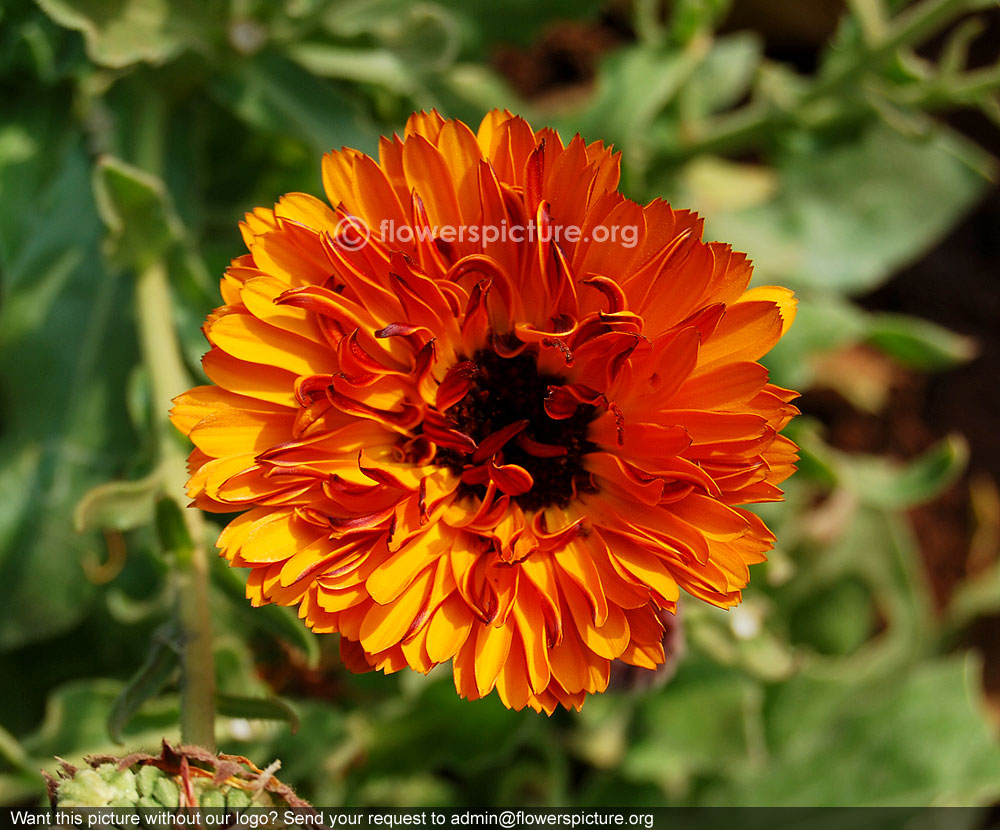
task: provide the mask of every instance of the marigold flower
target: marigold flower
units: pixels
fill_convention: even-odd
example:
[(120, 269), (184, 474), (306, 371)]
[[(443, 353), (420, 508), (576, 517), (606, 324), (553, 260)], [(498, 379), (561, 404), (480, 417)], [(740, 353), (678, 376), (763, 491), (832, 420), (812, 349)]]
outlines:
[(659, 199), (643, 207), (618, 193), (619, 158), (600, 142), (564, 141), (551, 129), (534, 130), (520, 117), (493, 110), (474, 133), (463, 123), (420, 112), (409, 119), (404, 136), (381, 139), (378, 161), (348, 148), (323, 158), (323, 183), (331, 206), (301, 192), (284, 196), (272, 210), (255, 209), (241, 226), (249, 253), (233, 261), (221, 283), (224, 304), (207, 318), (204, 369), (214, 384), (178, 396), (172, 420), (192, 441), (190, 493), (197, 508), (220, 512), (245, 511), (224, 529), (217, 544), (232, 565), (251, 569), (246, 591), (253, 604), (299, 605), (299, 615), (316, 632), (339, 632), (343, 662), (353, 670), (428, 670), (451, 659), (458, 694), (475, 700), (496, 689), (505, 706), (551, 712), (558, 706), (580, 708), (586, 695), (606, 689), (613, 660), (652, 669), (665, 660), (658, 610), (674, 611), (681, 590), (722, 608), (738, 603), (752, 564), (763, 561), (775, 538), (755, 515), (737, 505), (781, 499), (778, 484), (794, 471), (795, 445), (777, 433), (798, 412), (757, 361), (783, 335), (795, 313), (791, 291), (775, 287), (747, 288), (752, 266), (726, 245), (701, 242), (702, 220)]

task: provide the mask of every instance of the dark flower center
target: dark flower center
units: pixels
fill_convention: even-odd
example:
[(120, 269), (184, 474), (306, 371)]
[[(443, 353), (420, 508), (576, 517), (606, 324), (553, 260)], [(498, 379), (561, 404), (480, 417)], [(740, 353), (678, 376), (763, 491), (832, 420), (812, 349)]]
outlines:
[[(493, 459), (497, 465), (519, 465), (531, 475), (534, 483), (529, 490), (512, 498), (525, 510), (537, 510), (551, 505), (566, 506), (578, 492), (594, 492), (589, 473), (584, 469), (582, 456), (597, 449), (587, 438), (588, 428), (598, 413), (597, 407), (582, 403), (569, 418), (554, 419), (547, 414), (544, 405), (550, 387), (565, 385), (565, 379), (539, 372), (534, 354), (526, 352), (507, 359), (489, 349), (477, 351), (471, 360), (477, 368), (466, 395), (444, 413), (446, 421), (481, 445), (490, 436), (516, 423), (527, 421), (527, 425), (503, 445)], [(474, 466), (469, 454), (439, 447), (434, 462), (468, 478), (476, 478), (468, 474)], [(486, 490), (485, 483), (462, 483), (459, 494), (483, 496)]]

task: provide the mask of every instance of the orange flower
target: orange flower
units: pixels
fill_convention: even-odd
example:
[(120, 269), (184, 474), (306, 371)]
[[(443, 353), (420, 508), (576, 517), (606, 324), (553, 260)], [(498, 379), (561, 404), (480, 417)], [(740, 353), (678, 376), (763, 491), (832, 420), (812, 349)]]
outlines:
[(217, 542), (231, 565), (251, 568), (246, 592), (254, 604), (291, 604), (316, 632), (339, 632), (344, 663), (353, 670), (428, 670), (451, 659), (458, 694), (475, 699), (497, 690), (505, 706), (551, 712), (559, 705), (580, 708), (586, 695), (606, 689), (612, 660), (652, 669), (665, 660), (657, 609), (675, 610), (680, 590), (720, 607), (738, 604), (751, 564), (763, 561), (774, 537), (754, 514), (735, 505), (781, 499), (777, 485), (794, 471), (795, 446), (777, 433), (796, 412), (793, 393), (775, 386), (758, 362), (793, 320), (794, 300), (782, 287), (747, 288), (752, 267), (723, 244), (701, 242), (701, 220), (658, 199), (643, 207), (617, 193), (619, 157), (599, 142), (569, 141), (505, 112), (493, 111), (474, 134), (465, 124), (424, 113), (411, 116), (403, 138), (381, 139), (378, 161), (349, 148), (323, 158), (323, 182), (331, 205), (297, 192), (248, 215), (242, 229), (250, 253), (233, 261), (220, 285), (225, 305), (208, 316), (204, 368), (213, 383), (178, 396), (172, 420), (192, 441), (190, 494), (202, 510), (243, 513), (227, 526)]

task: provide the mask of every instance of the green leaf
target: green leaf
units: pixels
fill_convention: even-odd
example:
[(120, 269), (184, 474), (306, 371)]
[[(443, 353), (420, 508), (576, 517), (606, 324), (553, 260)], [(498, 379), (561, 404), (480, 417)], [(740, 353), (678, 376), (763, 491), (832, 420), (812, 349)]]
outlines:
[(1000, 610), (1000, 562), (994, 564), (987, 572), (965, 580), (956, 589), (949, 600), (946, 623), (951, 632), (960, 631), (978, 617), (995, 616)]
[(876, 626), (875, 610), (870, 591), (861, 581), (854, 577), (837, 582), (804, 600), (789, 618), (789, 625), (793, 642), (805, 643), (820, 653), (831, 655), (850, 655), (869, 639)]
[(44, 782), (37, 773), (18, 772), (13, 774), (0, 773), (0, 803), (6, 805), (34, 803), (41, 804), (46, 794)]
[(754, 259), (756, 279), (762, 283), (782, 283), (840, 293), (860, 293), (876, 287), (894, 271), (929, 250), (981, 194), (987, 183), (978, 170), (990, 166), (986, 155), (954, 132), (940, 127), (922, 139), (907, 138), (878, 123), (835, 144), (812, 141), (788, 149), (775, 160), (780, 177), (780, 189), (771, 203), (707, 216), (706, 237), (725, 240)]
[(895, 464), (884, 458), (872, 456), (842, 456), (842, 479), (866, 504), (887, 509), (904, 509), (932, 500), (954, 482), (965, 468), (968, 460), (968, 445), (960, 436), (952, 435), (936, 444), (915, 460), (905, 465)]
[(1000, 562), (995, 562), (991, 568), (985, 573), (968, 578), (956, 588), (948, 603), (946, 623), (950, 632), (960, 631), (978, 617), (995, 616), (1000, 610)]
[(870, 685), (859, 685), (848, 677), (821, 681), (805, 675), (773, 689), (767, 702), (770, 763), (755, 770), (751, 769), (709, 795), (708, 803), (757, 806), (778, 804), (820, 806), (930, 806), (988, 804), (1000, 794), (1000, 750), (983, 715), (978, 668), (973, 661), (953, 658), (928, 662)]
[(216, 699), (216, 708), (219, 714), (229, 717), (251, 720), (267, 720), (287, 722), (293, 734), (299, 729), (299, 720), (298, 716), (288, 703), (278, 698), (272, 697), (249, 697), (224, 694), (217, 694)]
[(393, 36), (387, 39), (387, 44), (414, 73), (429, 73), (442, 71), (453, 63), (461, 51), (462, 32), (460, 24), (452, 13), (438, 4), (405, 4), (402, 14), (395, 17), (396, 30)]
[(29, 768), (29, 764), (26, 752), (16, 738), (9, 732), (0, 725), (0, 757), (8, 764), (20, 770), (25, 770)]
[(671, 4), (669, 26), (671, 36), (678, 42), (685, 43), (698, 35), (711, 33), (715, 28), (718, 21), (725, 17), (729, 10), (731, 0), (676, 0)]
[(732, 770), (747, 762), (749, 755), (745, 722), (748, 710), (754, 708), (755, 686), (734, 670), (718, 667), (704, 661), (690, 661), (682, 665), (674, 679), (662, 691), (643, 700), (638, 705), (628, 752), (621, 766), (621, 773), (631, 781), (656, 783), (675, 790), (684, 790), (693, 776), (719, 770)]
[(838, 455), (821, 439), (822, 429), (819, 422), (806, 415), (796, 417), (786, 429), (785, 435), (795, 442), (799, 447), (798, 473), (795, 480), (805, 477), (822, 485), (824, 490), (832, 489), (838, 478), (837, 465)]
[(146, 701), (156, 697), (175, 674), (180, 664), (180, 651), (179, 632), (175, 623), (166, 623), (153, 634), (150, 650), (143, 664), (128, 682), (116, 698), (107, 719), (108, 732), (115, 743), (123, 743), (122, 731)]
[(469, 124), (475, 124), (482, 113), (495, 107), (516, 112), (524, 111), (526, 107), (506, 81), (489, 67), (471, 62), (457, 64), (428, 84), (434, 94), (445, 102), (446, 109)]
[(815, 375), (815, 363), (810, 359), (816, 355), (826, 353), (859, 341), (867, 332), (865, 314), (860, 308), (834, 293), (807, 291), (800, 297), (795, 321), (789, 330), (763, 360), (772, 373), (771, 380), (778, 385), (793, 389), (803, 390), (812, 385)]
[(27, 72), (47, 84), (59, 81), (76, 72), (85, 61), (82, 45), (76, 35), (59, 27), (34, 3), (23, 0), (12, 3), (6, 3), (0, 13), (0, 74), (12, 76), (16, 73)]
[[(803, 539), (793, 552), (796, 574), (773, 593), (777, 618), (786, 620), (795, 639), (800, 660), (805, 660), (812, 673), (832, 679), (851, 677), (857, 682), (876, 682), (903, 670), (925, 655), (934, 639), (934, 609), (917, 542), (902, 514), (860, 504), (855, 494), (843, 487), (834, 491), (826, 501), (790, 520), (791, 527), (784, 533)], [(859, 618), (841, 623), (834, 618), (838, 609), (821, 607), (817, 604), (839, 604), (843, 613), (855, 614)], [(847, 596), (839, 595), (845, 582), (854, 584)], [(860, 644), (862, 621), (869, 636)], [(869, 608), (863, 608), (862, 588), (869, 600)]]
[(39, 640), (72, 626), (85, 612), (95, 592), (80, 564), (99, 541), (73, 532), (72, 509), (90, 488), (120, 474), (135, 442), (121, 401), (128, 371), (138, 354), (128, 314), (130, 287), (107, 272), (99, 254), (100, 223), (91, 197), (90, 166), (83, 138), (65, 123), (69, 101), (56, 93), (40, 101), (32, 93), (5, 101), (5, 123), (0, 129), (0, 192), (18, 195), (0, 203), (0, 272), (4, 301), (0, 310), (0, 353), (4, 354), (0, 483), (0, 622), (0, 649)]
[(99, 65), (115, 68), (122, 68), (139, 62), (162, 63), (188, 48), (206, 49), (213, 34), (217, 37), (221, 36), (222, 4), (216, 2), (200, 3), (193, 0), (95, 0), (36, 0), (42, 9), (58, 24), (83, 33), (89, 57)]
[(364, 122), (352, 102), (331, 84), (315, 76), (279, 53), (265, 50), (237, 64), (229, 70), (214, 76), (210, 89), (218, 99), (251, 125), (266, 132), (277, 134), (291, 134), (307, 144), (313, 152), (324, 153), (333, 148), (348, 146), (364, 151), (373, 150), (377, 143), (377, 132), (372, 126)]
[[(111, 754), (119, 750), (110, 740), (107, 731), (108, 714), (123, 689), (123, 684), (115, 681), (90, 679), (70, 682), (55, 689), (47, 700), (45, 717), (39, 729), (22, 741), (25, 750), (35, 758), (44, 758), (56, 755), (69, 758), (86, 753)], [(123, 737), (136, 749), (142, 747), (155, 748), (163, 736), (174, 737), (179, 713), (176, 699), (157, 698), (148, 702), (123, 729)]]
[(602, 772), (587, 778), (581, 789), (579, 801), (573, 804), (576, 809), (599, 809), (604, 810), (618, 808), (632, 810), (643, 808), (662, 808), (666, 805), (663, 790), (658, 786), (648, 782), (635, 782), (627, 780), (619, 773)]
[(213, 582), (231, 602), (233, 608), (239, 615), (243, 624), (268, 633), (303, 652), (310, 667), (315, 669), (319, 664), (321, 655), (318, 637), (304, 625), (292, 608), (270, 604), (253, 609), (245, 596), (245, 570), (229, 567), (223, 560), (215, 560), (212, 571)]
[(682, 118), (700, 118), (730, 107), (737, 103), (749, 90), (763, 53), (763, 43), (757, 34), (748, 32), (735, 34), (720, 38), (714, 43), (710, 52), (697, 67), (681, 92)]
[[(54, 775), (58, 766), (57, 756), (77, 765), (82, 765), (84, 756), (120, 754), (120, 747), (109, 739), (107, 731), (107, 715), (123, 686), (116, 681), (90, 679), (70, 682), (53, 690), (47, 699), (44, 719), (37, 730), (23, 739), (22, 745), (30, 757), (29, 763), (33, 771), (43, 769)], [(123, 737), (134, 751), (158, 751), (160, 742), (165, 738), (173, 742), (179, 740), (177, 726), (179, 711), (177, 700), (161, 698), (148, 702), (126, 726)], [(20, 799), (42, 798), (46, 787), (41, 776), (34, 772), (31, 776), (0, 776), (0, 800), (7, 794), (19, 794)]]
[(188, 530), (181, 508), (173, 498), (163, 494), (155, 503), (155, 523), (158, 537), (162, 551), (168, 555), (174, 556), (182, 560), (190, 557), (194, 547), (194, 543)]
[(141, 479), (133, 481), (117, 481), (105, 483), (91, 489), (78, 503), (74, 512), (74, 526), (78, 532), (108, 528), (120, 530), (129, 530), (150, 523), (155, 516), (155, 498), (161, 487), (161, 476), (155, 471)]
[(98, 161), (94, 173), (94, 192), (98, 211), (108, 231), (105, 247), (106, 256), (118, 266), (139, 271), (163, 257), (169, 248), (182, 237), (182, 229), (170, 203), (169, 196), (162, 181), (116, 158), (105, 156)]
[(290, 45), (288, 54), (300, 65), (311, 73), (322, 77), (342, 79), (358, 82), (379, 84), (400, 94), (412, 94), (415, 87), (414, 78), (404, 62), (394, 53), (386, 49), (359, 49), (321, 42), (307, 42)]
[(603, 5), (601, 0), (551, 0), (543, 4), (530, 0), (507, 0), (503, 3), (496, 3), (489, 0), (439, 0), (439, 5), (460, 17), (467, 32), (467, 49), (469, 54), (480, 53), (494, 43), (505, 43), (525, 46), (535, 41), (544, 28), (560, 20), (581, 20), (595, 17)]
[(367, 750), (369, 767), (374, 774), (396, 774), (410, 771), (417, 766), (429, 768), (442, 766), (455, 770), (481, 770), (510, 757), (516, 747), (532, 735), (538, 726), (537, 716), (529, 711), (514, 712), (497, 705), (497, 700), (464, 701), (457, 696), (450, 677), (438, 673), (434, 678), (420, 679), (420, 692), (401, 705), (395, 704), (373, 712), (369, 725), (370, 735)]
[(295, 703), (302, 722), (299, 731), (294, 737), (287, 729), (269, 730), (273, 737), (265, 746), (253, 745), (244, 750), (250, 757), (265, 758), (280, 758), (282, 762), (281, 777), (283, 781), (295, 781), (300, 793), (310, 792), (314, 804), (345, 804), (344, 779), (364, 750), (360, 735), (334, 702), (304, 699)]
[(978, 350), (974, 340), (951, 332), (931, 322), (900, 314), (886, 314), (870, 315), (868, 329), (868, 340), (907, 367), (923, 371), (941, 370), (951, 368), (974, 358)]
[(647, 132), (654, 119), (674, 97), (698, 64), (698, 55), (690, 50), (640, 45), (621, 49), (603, 60), (593, 98), (586, 108), (572, 119), (568, 132), (580, 131), (588, 140), (600, 139), (621, 146), (627, 154), (644, 152), (648, 143)]

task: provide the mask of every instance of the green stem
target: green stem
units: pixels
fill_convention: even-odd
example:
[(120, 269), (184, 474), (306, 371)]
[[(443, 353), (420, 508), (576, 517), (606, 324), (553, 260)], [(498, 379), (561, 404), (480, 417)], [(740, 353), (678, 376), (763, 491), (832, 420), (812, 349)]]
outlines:
[[(183, 742), (215, 750), (215, 673), (209, 592), (210, 576), (203, 515), (197, 509), (181, 510), (191, 545), (186, 551), (175, 551), (172, 574), (177, 616), (182, 630), (181, 679), (181, 737)], [(173, 398), (190, 387), (190, 379), (184, 363), (174, 324), (168, 274), (164, 261), (156, 261), (137, 274), (136, 297), (140, 341), (145, 365), (150, 373), (155, 420), (153, 426), (164, 490), (169, 498), (183, 491), (187, 477), (185, 452), (168, 418)], [(141, 105), (136, 159), (144, 169), (158, 176), (162, 174), (167, 118), (167, 106), (164, 97), (154, 93), (145, 97)]]
[[(181, 702), (181, 736), (184, 743), (195, 744), (214, 750), (215, 688), (211, 614), (209, 602), (209, 575), (203, 518), (198, 510), (183, 510), (184, 519), (192, 544), (189, 554), (177, 556), (173, 567), (178, 617), (183, 631)], [(190, 386), (173, 323), (166, 266), (158, 260), (138, 274), (136, 293), (140, 338), (145, 363), (151, 374), (153, 405), (158, 417), (154, 425), (165, 489), (171, 494), (181, 490), (187, 477), (184, 453), (166, 417), (173, 398)]]
[(829, 74), (819, 78), (789, 109), (758, 102), (718, 118), (711, 128), (694, 137), (690, 143), (677, 149), (670, 160), (678, 161), (706, 153), (732, 153), (751, 147), (777, 129), (796, 122), (806, 108), (835, 99), (847, 88), (858, 84), (863, 76), (884, 64), (900, 49), (916, 45), (943, 25), (960, 14), (987, 5), (987, 0), (924, 0), (900, 15), (885, 26), (882, 38), (864, 48)]
[(805, 97), (805, 101), (813, 101), (838, 92), (852, 84), (861, 76), (885, 63), (901, 48), (917, 45), (947, 22), (964, 12), (982, 6), (982, 0), (926, 0), (919, 4), (911, 7), (894, 19), (887, 28), (884, 37), (867, 49), (861, 50), (854, 60), (844, 63), (837, 71), (819, 79)]
[(657, 45), (663, 40), (663, 25), (660, 19), (660, 0), (634, 0), (634, 27), (639, 40), (648, 45)]
[(1000, 89), (1000, 65), (966, 72), (948, 79), (946, 83), (921, 90), (909, 96), (902, 96), (901, 103), (925, 109), (935, 109), (958, 105), (978, 105), (984, 97)]

